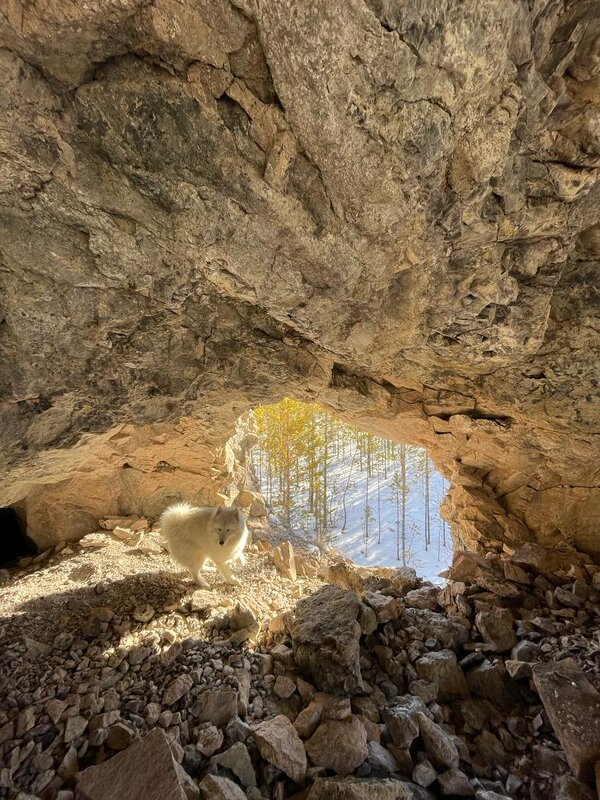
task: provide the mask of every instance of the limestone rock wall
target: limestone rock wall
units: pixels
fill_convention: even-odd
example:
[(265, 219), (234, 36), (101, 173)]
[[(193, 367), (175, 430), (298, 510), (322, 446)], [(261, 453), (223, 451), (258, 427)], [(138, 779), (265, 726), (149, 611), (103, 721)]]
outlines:
[[(0, 438), (3, 468), (1, 503), (25, 508), (28, 525), (40, 538), (67, 535), (51, 518), (61, 483), (73, 512), (72, 532), (83, 530), (100, 503), (147, 512), (165, 501), (180, 472), (189, 492), (221, 491), (220, 457), (236, 418), (252, 405), (286, 395), (321, 401), (355, 423), (384, 435), (426, 445), (454, 486), (445, 508), (460, 544), (501, 548), (529, 538), (599, 552), (597, 267), (600, 255), (600, 19), (595, 0), (469, 0), (458, 5), (450, 0), (231, 0), (103, 0), (93, 3), (10, 0), (0, 5)], [(122, 466), (144, 449), (142, 483)]]
[(92, 530), (97, 530), (99, 519), (109, 515), (139, 515), (153, 518), (159, 515), (169, 503), (183, 498), (199, 504), (214, 504), (219, 502), (218, 494), (226, 489), (233, 475), (231, 465), (227, 461), (224, 448), (214, 452), (205, 445), (202, 429), (196, 421), (188, 418), (175, 425), (160, 424), (136, 426), (125, 424), (114, 427), (105, 434), (85, 437), (73, 448), (46, 451), (36, 462), (34, 467), (29, 463), (9, 473), (7, 483), (0, 492), (0, 505), (14, 505), (27, 526), (29, 534), (41, 548), (51, 545), (57, 539), (75, 539)]

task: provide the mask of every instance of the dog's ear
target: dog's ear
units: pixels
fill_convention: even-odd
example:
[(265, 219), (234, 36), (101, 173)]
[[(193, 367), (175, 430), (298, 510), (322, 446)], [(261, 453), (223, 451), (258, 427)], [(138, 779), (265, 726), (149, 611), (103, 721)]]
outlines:
[(219, 506), (218, 506), (216, 510), (216, 516), (218, 516), (222, 515), (223, 511), (223, 507)]

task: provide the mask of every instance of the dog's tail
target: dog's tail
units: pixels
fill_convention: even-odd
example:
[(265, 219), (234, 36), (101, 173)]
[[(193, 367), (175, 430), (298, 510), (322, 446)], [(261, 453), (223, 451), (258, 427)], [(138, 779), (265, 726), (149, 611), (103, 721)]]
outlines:
[(184, 502), (180, 502), (170, 506), (161, 514), (159, 522), (160, 529), (160, 533), (162, 540), (161, 544), (168, 549), (168, 537), (169, 531), (181, 521), (186, 519), (192, 513), (196, 510), (191, 504)]

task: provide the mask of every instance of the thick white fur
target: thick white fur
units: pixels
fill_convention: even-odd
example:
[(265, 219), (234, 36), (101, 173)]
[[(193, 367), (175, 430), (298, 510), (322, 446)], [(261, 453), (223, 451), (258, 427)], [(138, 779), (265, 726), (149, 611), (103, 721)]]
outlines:
[(165, 540), (170, 554), (175, 561), (190, 572), (196, 583), (203, 588), (210, 588), (208, 583), (200, 574), (208, 558), (213, 562), (227, 583), (239, 585), (239, 580), (234, 577), (227, 562), (236, 560), (243, 564), (245, 560), (243, 552), (247, 542), (248, 532), (243, 514), (236, 508), (206, 507), (194, 507), (186, 503), (179, 503), (166, 509), (161, 516), (160, 523), (161, 534)]

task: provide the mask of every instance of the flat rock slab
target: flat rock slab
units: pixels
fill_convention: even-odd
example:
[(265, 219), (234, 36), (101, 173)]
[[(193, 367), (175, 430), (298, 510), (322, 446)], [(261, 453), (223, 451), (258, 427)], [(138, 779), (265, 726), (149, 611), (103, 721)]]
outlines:
[(488, 646), (486, 649), (496, 652), (505, 652), (512, 649), (518, 641), (513, 629), (513, 625), (514, 621), (511, 612), (507, 609), (497, 609), (490, 611), (482, 611), (477, 614), (475, 622), (477, 627), (481, 634), (484, 641)]
[(307, 769), (307, 760), (304, 746), (298, 734), (289, 719), (283, 715), (279, 715), (271, 719), (260, 723), (251, 729), (251, 734), (262, 757), (281, 770), (296, 783), (302, 783)]
[(76, 789), (77, 800), (136, 800), (143, 798), (147, 800), (186, 800), (186, 795), (179, 779), (176, 762), (174, 761), (167, 737), (161, 729), (153, 729), (141, 740), (120, 753), (99, 765), (89, 767), (80, 773)]
[(462, 551), (458, 551), (454, 555), (452, 566), (448, 575), (452, 580), (465, 582), (469, 585), (474, 584), (496, 594), (501, 598), (514, 599), (520, 597), (520, 590), (515, 586), (502, 579), (491, 569), (489, 564), (484, 557), (474, 553)]
[(434, 800), (433, 795), (425, 789), (411, 782), (400, 781), (391, 779), (359, 779), (317, 778), (308, 796), (308, 800)]
[(533, 680), (550, 721), (564, 751), (571, 770), (578, 779), (592, 783), (594, 779), (595, 763), (600, 760), (600, 694), (592, 685), (573, 659), (568, 658), (558, 662), (545, 664), (536, 664), (533, 668)]
[(193, 684), (192, 677), (188, 674), (184, 673), (173, 679), (168, 685), (163, 693), (162, 704), (167, 706), (172, 705), (181, 699), (191, 688)]
[(224, 727), (233, 716), (237, 715), (238, 709), (239, 694), (236, 690), (224, 688), (210, 689), (203, 692), (198, 696), (190, 710), (191, 715), (197, 718), (198, 722), (209, 722), (218, 728)]
[(426, 751), (432, 763), (437, 767), (457, 768), (459, 764), (459, 754), (451, 735), (439, 725), (428, 718), (424, 713), (419, 712), (417, 716), (419, 724), (420, 732)]
[(306, 743), (306, 750), (311, 760), (314, 765), (330, 769), (339, 775), (349, 775), (363, 763), (369, 754), (367, 746), (367, 736), (365, 728), (358, 718), (354, 716), (349, 718), (339, 720), (333, 719), (324, 720), (313, 735)]
[(238, 742), (233, 744), (230, 748), (219, 754), (215, 755), (212, 759), (214, 763), (231, 771), (245, 787), (256, 786), (257, 784), (255, 771), (247, 748), (243, 742)]
[(519, 566), (534, 570), (535, 572), (548, 575), (565, 568), (565, 564), (567, 561), (567, 554), (559, 550), (553, 549), (549, 550), (534, 542), (527, 542), (515, 551), (511, 558), (511, 562)]
[(358, 619), (361, 609), (361, 603), (355, 593), (336, 586), (328, 585), (298, 603), (295, 612), (295, 618), (291, 626), (291, 633), (295, 663), (299, 669), (319, 690), (341, 694), (358, 694), (364, 689), (359, 662), (360, 655), (359, 648), (361, 629)]

